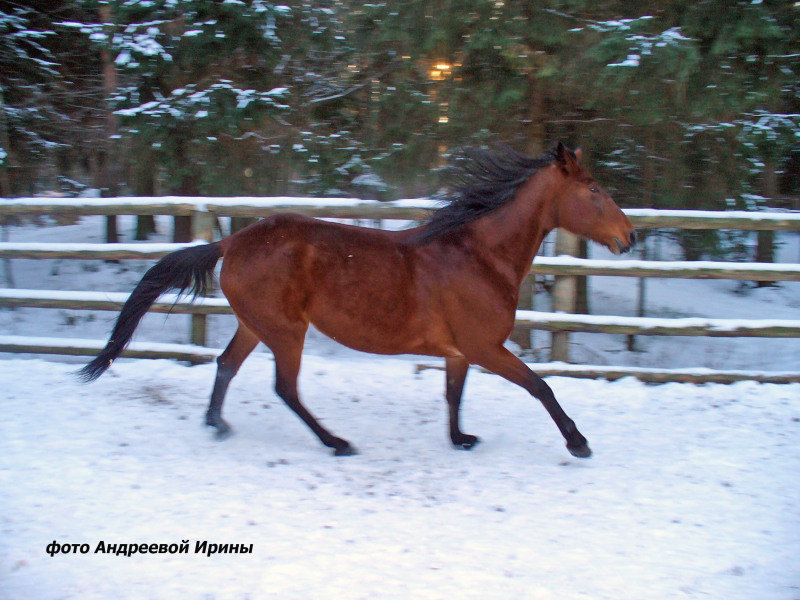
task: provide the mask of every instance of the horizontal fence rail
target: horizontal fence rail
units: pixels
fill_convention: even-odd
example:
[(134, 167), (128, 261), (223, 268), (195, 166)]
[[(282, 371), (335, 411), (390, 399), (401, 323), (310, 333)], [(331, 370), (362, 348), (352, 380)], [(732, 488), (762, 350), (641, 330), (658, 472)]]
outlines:
[[(552, 312), (517, 310), (515, 322), (537, 330), (617, 334), (726, 337), (762, 337), (777, 338), (800, 337), (800, 321), (767, 319), (751, 320), (731, 319), (622, 317), (572, 314)], [(12, 289), (0, 289), (0, 307), (23, 307), (119, 311), (129, 296), (125, 293), (61, 291)], [(151, 307), (150, 312), (184, 314), (234, 314), (225, 298), (198, 297), (194, 302), (187, 295), (165, 294)]]
[[(197, 212), (206, 212), (221, 216), (236, 216), (259, 217), (286, 212), (325, 218), (421, 220), (442, 203), (428, 199), (414, 199), (383, 202), (355, 199), (327, 199), (284, 197), (269, 198), (249, 197), (131, 197), (127, 198), (24, 198), (0, 199), (0, 215), (151, 215), (191, 216)], [(647, 228), (766, 230), (781, 230), (800, 231), (800, 213), (772, 211), (766, 212), (639, 209), (623, 209), (636, 227)]]
[[(776, 281), (800, 281), (800, 264), (750, 263), (741, 263), (706, 261), (679, 261), (603, 260), (583, 259), (569, 256), (545, 257), (538, 256), (533, 263), (531, 272), (538, 274), (580, 276), (608, 276), (707, 279)], [(7, 243), (0, 243), (0, 258), (112, 260), (133, 259), (158, 259), (171, 252), (197, 244), (141, 243), (122, 244), (74, 243)]]
[[(743, 381), (754, 381), (777, 384), (800, 383), (800, 373), (786, 372), (768, 372), (756, 370), (717, 370), (700, 368), (690, 369), (662, 369), (627, 367), (573, 365), (562, 363), (528, 363), (529, 367), (541, 376), (563, 376), (614, 381), (631, 376), (648, 383), (682, 382), (687, 383), (719, 383), (728, 384)], [(0, 352), (47, 354), (75, 356), (95, 356), (104, 346), (104, 341), (75, 338), (54, 338), (0, 335)], [(219, 349), (192, 345), (145, 342), (132, 342), (123, 352), (122, 357), (135, 358), (182, 360), (196, 364), (209, 363), (214, 361), (219, 353)], [(430, 369), (445, 370), (442, 365), (417, 364), (415, 370), (419, 372)]]
[[(587, 366), (551, 362), (547, 363), (526, 363), (528, 367), (542, 377), (555, 376), (564, 376), (588, 379), (602, 379), (614, 381), (628, 377), (633, 377), (643, 382), (659, 384), (673, 382), (701, 384), (706, 383), (715, 383), (730, 384), (743, 381), (752, 381), (777, 384), (800, 383), (800, 373), (790, 372), (771, 372), (755, 370), (720, 370), (700, 368), (688, 369), (668, 369), (604, 366)], [(428, 370), (445, 370), (445, 366), (421, 363), (415, 366), (417, 372)]]
[(764, 337), (785, 338), (800, 337), (800, 320), (760, 320), (692, 318), (663, 318), (603, 316), (517, 310), (516, 323), (532, 328), (554, 332), (564, 331), (569, 332), (600, 333), (634, 335), (651, 335), (725, 337)]
[(531, 268), (532, 273), (540, 274), (582, 276), (613, 276), (659, 278), (748, 280), (768, 281), (800, 281), (800, 264), (750, 263), (741, 263), (706, 261), (663, 261), (619, 260), (611, 261), (584, 259), (568, 256), (536, 257)]
[(422, 199), (379, 202), (372, 200), (348, 199), (326, 199), (283, 197), (272, 198), (244, 197), (229, 198), (219, 197), (194, 198), (190, 197), (133, 197), (129, 198), (93, 198), (85, 199), (63, 198), (21, 198), (0, 200), (0, 213), (10, 215), (153, 215), (191, 216), (199, 212), (211, 213), (220, 216), (264, 217), (274, 214), (290, 212), (324, 218), (421, 220), (441, 204), (437, 201)]
[[(5, 216), (40, 215), (160, 215), (192, 217), (195, 242), (187, 244), (0, 243), (0, 258), (106, 260), (154, 260), (180, 248), (211, 241), (215, 217), (261, 217), (288, 212), (323, 218), (418, 221), (428, 216), (440, 203), (423, 199), (380, 202), (354, 199), (161, 197), (92, 199), (36, 198), (0, 199), (0, 222)], [(568, 332), (719, 337), (800, 337), (800, 320), (620, 317), (517, 310), (517, 326), (548, 331), (563, 344)], [(556, 284), (582, 276), (605, 276), (772, 281), (800, 281), (800, 264), (742, 263), (695, 261), (594, 260), (565, 256), (535, 258), (530, 273), (556, 276)], [(624, 210), (636, 227), (645, 228), (766, 230), (800, 231), (800, 212), (725, 212), (637, 209)], [(172, 358), (198, 363), (212, 361), (220, 350), (205, 347), (206, 316), (233, 312), (224, 298), (189, 298), (166, 294), (153, 305), (151, 312), (192, 314), (191, 344), (132, 343), (123, 356), (151, 358)], [(541, 374), (614, 379), (633, 376), (645, 381), (729, 382), (751, 380), (777, 383), (800, 382), (800, 373), (779, 373), (693, 369), (652, 369), (571, 365), (559, 362), (530, 365)], [(129, 295), (125, 293), (10, 289), (1, 289), (0, 307), (24, 307), (118, 311)], [(0, 351), (45, 354), (93, 355), (104, 346), (104, 341), (92, 340), (7, 336), (0, 335)]]
[(0, 258), (53, 259), (113, 260), (132, 259), (157, 259), (177, 250), (194, 245), (187, 243), (118, 243), (114, 244), (94, 243), (10, 243), (0, 243)]
[(709, 229), (756, 230), (777, 230), (800, 231), (800, 212), (779, 212), (711, 211), (677, 210), (643, 209), (622, 209), (636, 227), (643, 228)]
[[(0, 351), (4, 352), (63, 355), (76, 356), (95, 356), (105, 345), (105, 341), (74, 338), (58, 338), (0, 335)], [(166, 358), (186, 361), (196, 364), (212, 362), (220, 353), (219, 349), (202, 347), (198, 345), (143, 342), (132, 342), (123, 352), (122, 356), (132, 358), (144, 358), (155, 359)]]
[[(128, 293), (116, 292), (90, 292), (13, 289), (0, 289), (0, 307), (56, 308), (67, 309), (117, 311), (121, 309), (128, 297)], [(190, 295), (164, 294), (150, 307), (150, 312), (182, 314), (234, 314), (225, 298), (199, 297), (192, 301)]]

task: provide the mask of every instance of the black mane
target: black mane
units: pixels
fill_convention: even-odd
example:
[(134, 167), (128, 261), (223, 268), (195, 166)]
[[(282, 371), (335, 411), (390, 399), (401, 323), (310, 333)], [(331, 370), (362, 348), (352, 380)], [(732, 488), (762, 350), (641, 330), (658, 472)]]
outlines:
[(538, 160), (528, 157), (507, 146), (501, 146), (493, 150), (470, 148), (463, 150), (454, 163), (453, 184), (444, 205), (433, 213), (427, 222), (413, 240), (417, 243), (423, 243), (452, 234), (468, 223), (497, 209), (509, 202), (514, 196), (517, 190), (533, 173), (556, 160), (555, 151), (550, 151)]

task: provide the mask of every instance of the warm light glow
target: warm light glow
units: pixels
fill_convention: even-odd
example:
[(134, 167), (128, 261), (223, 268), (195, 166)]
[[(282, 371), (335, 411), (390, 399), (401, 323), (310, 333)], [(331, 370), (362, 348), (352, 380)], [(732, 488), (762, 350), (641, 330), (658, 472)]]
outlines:
[(448, 63), (444, 62), (437, 62), (432, 68), (429, 73), (430, 79), (437, 81), (441, 81), (450, 76), (451, 72), (452, 65)]
[(448, 117), (443, 115), (444, 116), (440, 116), (438, 122), (441, 124), (445, 124), (449, 122), (449, 118)]

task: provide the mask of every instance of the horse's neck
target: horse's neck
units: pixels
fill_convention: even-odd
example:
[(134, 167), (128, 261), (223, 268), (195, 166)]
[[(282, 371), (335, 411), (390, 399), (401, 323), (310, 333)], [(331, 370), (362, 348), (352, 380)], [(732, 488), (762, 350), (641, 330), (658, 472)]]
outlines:
[(489, 260), (497, 264), (498, 271), (504, 272), (515, 281), (516, 285), (520, 285), (530, 269), (531, 264), (544, 238), (556, 225), (552, 200), (555, 194), (555, 184), (552, 178), (539, 171), (521, 186), (513, 199), (506, 205), (474, 223), (470, 233), (474, 243), (481, 245), (488, 255)]

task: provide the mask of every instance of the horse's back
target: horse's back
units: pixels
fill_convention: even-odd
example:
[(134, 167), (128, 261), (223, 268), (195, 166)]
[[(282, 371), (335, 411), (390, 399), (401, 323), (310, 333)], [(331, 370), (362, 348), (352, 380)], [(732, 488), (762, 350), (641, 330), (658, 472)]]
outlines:
[(346, 278), (356, 274), (367, 276), (367, 272), (385, 275), (390, 271), (397, 273), (406, 261), (408, 249), (403, 242), (404, 234), (320, 220), (296, 214), (280, 214), (263, 219), (223, 240), (222, 244), (224, 257), (223, 273), (242, 279), (250, 279), (266, 273), (273, 277), (282, 271), (291, 271), (294, 276), (300, 278), (304, 275), (325, 279), (333, 272)]
[(409, 236), (404, 232), (393, 232), (323, 221), (302, 216), (283, 214), (264, 219), (225, 240), (221, 285), (235, 312), (246, 322), (267, 327), (272, 323), (311, 323), (328, 336), (348, 346), (369, 352), (390, 354), (409, 353), (439, 354), (443, 332), (424, 285), (420, 285), (416, 260), (416, 249), (404, 242)]

